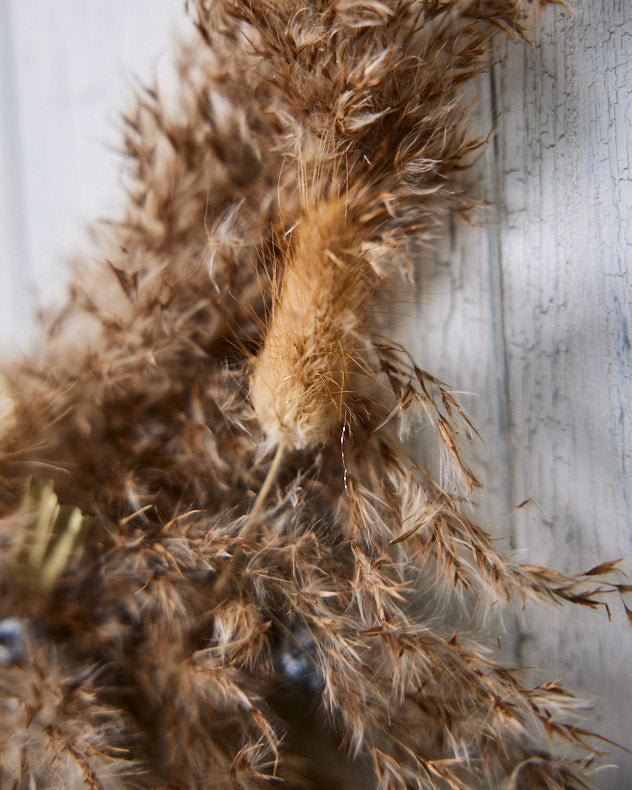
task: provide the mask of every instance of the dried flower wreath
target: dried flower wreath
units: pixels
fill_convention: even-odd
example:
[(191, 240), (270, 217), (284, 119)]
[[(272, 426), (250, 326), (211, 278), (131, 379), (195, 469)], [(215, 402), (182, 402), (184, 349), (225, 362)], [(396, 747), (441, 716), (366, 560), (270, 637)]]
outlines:
[[(598, 609), (629, 586), (602, 580), (618, 570), (612, 561), (573, 577), (506, 558), (466, 512), (467, 496), (478, 483), (459, 449), (459, 437), (474, 430), (450, 390), (381, 334), (373, 301), (406, 267), (408, 239), (431, 238), (448, 211), (465, 214), (475, 205), (458, 181), (481, 142), (468, 131), (466, 87), (489, 63), (489, 46), (496, 34), (524, 35), (533, 6), (520, 0), (194, 0), (189, 6), (197, 37), (180, 48), (178, 102), (172, 107), (147, 87), (125, 119), (125, 146), (132, 177), (126, 214), (100, 233), (98, 264), (78, 272), (65, 304), (48, 323), (47, 341), (38, 353), (3, 369), (0, 465), (0, 788), (255, 788), (274, 781), (301, 788), (585, 788), (598, 740), (567, 717), (579, 702), (556, 682), (529, 687), (518, 672), (500, 664), (491, 647), (450, 627), (495, 601), (571, 603)], [(439, 483), (405, 452), (394, 425), (417, 410), (430, 422), (459, 483)], [(559, 757), (541, 745), (548, 737), (578, 748), (576, 758)]]

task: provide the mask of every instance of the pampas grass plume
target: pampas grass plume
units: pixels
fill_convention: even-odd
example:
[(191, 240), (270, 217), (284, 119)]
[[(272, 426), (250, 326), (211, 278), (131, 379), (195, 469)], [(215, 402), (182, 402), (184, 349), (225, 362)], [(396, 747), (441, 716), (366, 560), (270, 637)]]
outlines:
[[(64, 302), (48, 319), (46, 339), (37, 353), (4, 367), (0, 375), (0, 641), (0, 748), (0, 790), (55, 787), (254, 790), (278, 782), (297, 788), (584, 790), (601, 740), (576, 720), (583, 705), (558, 682), (529, 683), (520, 671), (503, 665), (493, 641), (477, 627), (485, 611), (535, 601), (605, 610), (631, 587), (622, 582), (617, 562), (607, 561), (574, 576), (506, 558), (468, 509), (468, 496), (479, 484), (461, 446), (474, 429), (449, 387), (419, 366), (402, 346), (389, 339), (379, 318), (380, 295), (411, 274), (411, 249), (432, 243), (449, 212), (465, 217), (477, 206), (462, 176), (482, 143), (469, 129), (471, 85), (489, 65), (492, 41), (502, 33), (524, 37), (534, 11), (551, 3), (514, 0), (247, 0), (190, 0), (194, 38), (179, 49), (179, 93), (169, 108), (154, 87), (142, 89), (123, 119), (129, 198), (122, 215), (99, 230), (93, 266), (79, 269)], [(409, 454), (396, 428), (421, 414), (459, 483), (440, 481)]]

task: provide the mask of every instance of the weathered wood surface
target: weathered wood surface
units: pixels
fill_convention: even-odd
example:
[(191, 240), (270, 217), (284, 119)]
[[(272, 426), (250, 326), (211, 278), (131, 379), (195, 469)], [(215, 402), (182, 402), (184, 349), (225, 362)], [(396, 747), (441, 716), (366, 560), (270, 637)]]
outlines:
[[(479, 83), (483, 99), (482, 128), (502, 112), (480, 168), (486, 196), (497, 208), (497, 219), (485, 229), (451, 228), (435, 261), (420, 263), (418, 304), (403, 308), (415, 321), (400, 319), (401, 330), (422, 365), (469, 394), (462, 397), (486, 441), (475, 449), (488, 484), (477, 509), (498, 535), (513, 535), (512, 546), (524, 561), (575, 571), (623, 555), (632, 570), (631, 438), (629, 405), (632, 401), (632, 102), (632, 5), (626, 0), (578, 0), (573, 18), (560, 9), (548, 10), (533, 33), (533, 49), (513, 41), (501, 50), (492, 77)], [(129, 89), (129, 73), (150, 76), (170, 50), (171, 32), (180, 11), (180, 0), (114, 0), (88, 4), (77, 1), (2, 0), (0, 10), (0, 334), (23, 343), (34, 293), (48, 299), (60, 286), (63, 254), (75, 248), (80, 225), (108, 208), (121, 167), (105, 144), (117, 142), (116, 118)], [(519, 663), (541, 667), (545, 678), (558, 678), (598, 702), (596, 721), (603, 734), (632, 747), (632, 633), (615, 601), (612, 624), (602, 614), (542, 609), (524, 616), (513, 629), (513, 646)], [(624, 790), (632, 785), (632, 760), (619, 750), (611, 756), (622, 768), (602, 772), (595, 781), (604, 790)]]
[[(489, 120), (502, 113), (482, 167), (486, 196), (497, 208), (497, 218), (484, 231), (458, 228), (447, 249), (421, 280), (417, 320), (408, 330), (422, 364), (462, 389), (478, 394), (467, 403), (487, 443), (478, 450), (488, 484), (479, 508), (497, 535), (512, 534), (512, 545), (521, 560), (576, 573), (609, 558), (626, 557), (628, 572), (632, 567), (632, 498), (630, 405), (632, 401), (632, 3), (583, 1), (574, 3), (575, 16), (549, 10), (534, 31), (532, 49), (514, 41), (502, 47), (492, 77), (480, 86)], [(537, 609), (515, 625), (513, 646), (520, 665), (541, 667), (548, 678), (563, 678), (567, 685), (596, 701), (594, 721), (602, 734), (632, 748), (632, 635), (623, 611), (613, 600), (613, 622), (595, 612)], [(623, 790), (632, 786), (632, 759), (619, 750), (611, 756), (621, 769), (603, 771), (595, 780), (605, 790)]]
[[(510, 495), (515, 503), (533, 494), (541, 509), (515, 511), (512, 522), (517, 546), (527, 548), (529, 561), (578, 571), (609, 558), (627, 557), (627, 569), (632, 569), (632, 486), (631, 461), (632, 349), (632, 5), (627, 0), (583, 1), (576, 4), (577, 16), (551, 13), (532, 50), (511, 46), (505, 55), (499, 92), (499, 109), (505, 113), (499, 131), (497, 165), (507, 219), (500, 234), (501, 295)], [(632, 635), (620, 607), (614, 606), (613, 623), (591, 613), (546, 613), (528, 618), (520, 658), (525, 663), (543, 665), (551, 676), (562, 676), (599, 702), (596, 720), (604, 734), (632, 748)], [(621, 771), (604, 773), (601, 787), (622, 789), (632, 787), (632, 761), (620, 752)]]

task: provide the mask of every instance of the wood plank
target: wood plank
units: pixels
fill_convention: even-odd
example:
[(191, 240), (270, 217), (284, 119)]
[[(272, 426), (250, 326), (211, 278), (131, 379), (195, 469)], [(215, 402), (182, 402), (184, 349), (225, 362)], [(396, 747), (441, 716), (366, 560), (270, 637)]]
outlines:
[[(632, 304), (632, 219), (630, 102), (632, 79), (632, 8), (625, 2), (580, 3), (575, 16), (551, 10), (536, 31), (532, 50), (513, 43), (505, 48), (498, 74), (498, 104), (503, 113), (497, 140), (503, 207), (507, 218), (501, 229), (500, 261), (507, 388), (510, 494), (515, 503), (533, 495), (539, 505), (513, 512), (517, 546), (530, 561), (576, 572), (607, 559), (627, 556), (626, 569), (632, 569), (632, 534), (630, 530), (630, 404), (632, 400), (632, 358), (630, 351)], [(632, 686), (632, 637), (621, 606), (613, 602), (613, 624), (600, 615), (564, 611), (539, 613), (526, 617), (520, 654), (523, 664), (540, 666), (598, 702), (595, 724), (603, 734), (632, 747), (632, 708), (629, 691)], [(632, 760), (620, 751), (612, 756), (623, 768), (600, 776), (599, 787), (622, 790), (632, 783)]]
[[(574, 17), (558, 9), (548, 10), (535, 30), (533, 49), (517, 41), (502, 47), (489, 85), (480, 84), (482, 120), (502, 113), (494, 140), (481, 165), (486, 197), (498, 207), (498, 219), (483, 232), (457, 225), (435, 258), (422, 266), (416, 320), (403, 326), (401, 335), (423, 366), (461, 389), (480, 397), (461, 397), (485, 439), (485, 448), (475, 447), (486, 484), (476, 507), (477, 517), (496, 535), (511, 534), (518, 559), (576, 573), (609, 558), (628, 557), (625, 568), (632, 573), (630, 426), (628, 404), (632, 402), (631, 307), (632, 220), (630, 94), (632, 79), (632, 17), (629, 3), (584, 3)], [(613, 623), (602, 613), (538, 607), (512, 624), (507, 642), (519, 664), (542, 668), (533, 680), (562, 678), (568, 686), (598, 705), (588, 721), (604, 735), (631, 748), (632, 718), (632, 636), (622, 606), (613, 600)], [(604, 770), (594, 778), (597, 788), (623, 790), (632, 784), (632, 760), (624, 752), (612, 749), (611, 760), (621, 768)], [(517, 510), (517, 505), (532, 496), (533, 503)]]
[(10, 7), (3, 2), (0, 6), (0, 350), (7, 353), (17, 342), (17, 338), (26, 331), (29, 323), (27, 306), (28, 302), (27, 279), (28, 272), (25, 252), (26, 236), (24, 229), (24, 196), (22, 190), (22, 149), (15, 119), (19, 102), (14, 79), (14, 56)]
[(33, 0), (8, 0), (3, 5), (3, 34), (9, 46), (3, 49), (3, 80), (11, 87), (7, 97), (13, 104), (3, 118), (3, 134), (13, 141), (13, 150), (5, 144), (2, 168), (10, 175), (11, 190), (20, 197), (14, 209), (20, 216), (7, 216), (2, 229), (18, 234), (13, 251), (6, 250), (7, 261), (17, 261), (3, 267), (2, 280), (13, 279), (17, 284), (11, 287), (12, 300), (16, 299), (16, 287), (20, 292), (20, 313), (59, 296), (65, 283), (67, 255), (80, 247), (83, 226), (117, 205), (122, 162), (113, 149), (119, 143), (119, 115), (132, 91), (132, 74), (148, 80), (173, 49), (173, 29), (182, 16), (181, 0), (136, 0), (132, 5), (122, 0), (87, 4), (77, 0), (63, 0), (48, 4)]

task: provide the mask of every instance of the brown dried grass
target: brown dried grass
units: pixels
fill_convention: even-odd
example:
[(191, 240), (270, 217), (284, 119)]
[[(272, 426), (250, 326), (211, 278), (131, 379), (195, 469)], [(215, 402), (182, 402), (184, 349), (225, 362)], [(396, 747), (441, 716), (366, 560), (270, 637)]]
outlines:
[[(198, 38), (181, 50), (179, 106), (165, 107), (156, 89), (145, 89), (125, 117), (124, 150), (129, 162), (130, 196), (125, 215), (98, 231), (98, 263), (77, 275), (64, 305), (48, 319), (48, 342), (34, 355), (4, 370), (0, 495), (2, 562), (0, 614), (32, 623), (35, 644), (21, 662), (0, 666), (1, 705), (10, 715), (0, 729), (0, 787), (255, 787), (282, 779), (291, 787), (468, 788), (582, 788), (600, 742), (571, 718), (580, 703), (557, 682), (528, 686), (520, 671), (502, 666), (485, 636), (453, 631), (446, 602), (466, 619), (497, 601), (525, 605), (531, 600), (599, 608), (631, 588), (618, 582), (614, 562), (573, 577), (506, 558), (466, 512), (467, 494), (479, 484), (460, 450), (463, 437), (474, 430), (449, 389), (383, 336), (370, 299), (403, 266), (400, 252), (411, 238), (427, 241), (437, 233), (446, 210), (464, 214), (474, 205), (458, 179), (481, 143), (469, 135), (463, 89), (488, 63), (489, 44), (498, 33), (523, 35), (530, 5), (513, 0), (410, 0), (297, 4), (288, 0), (200, 0), (189, 5)], [(28, 476), (51, 478), (59, 501), (92, 517), (94, 525), (50, 592), (37, 583), (37, 569), (20, 562), (34, 522), (20, 505)], [(455, 494), (407, 456), (392, 427), (416, 408), (427, 416), (461, 485)], [(284, 448), (269, 476), (271, 444)], [(566, 760), (559, 743), (580, 752)]]

